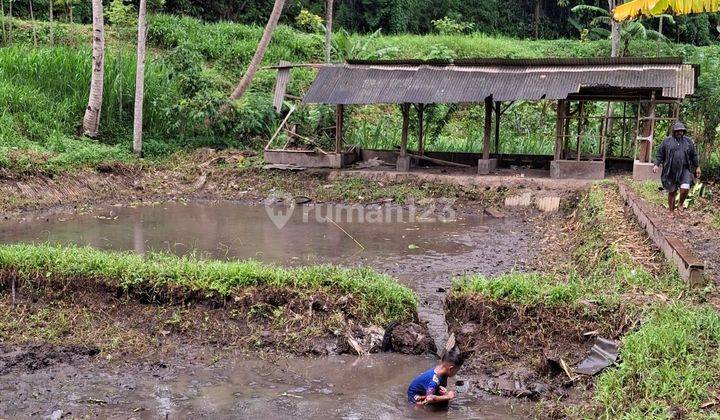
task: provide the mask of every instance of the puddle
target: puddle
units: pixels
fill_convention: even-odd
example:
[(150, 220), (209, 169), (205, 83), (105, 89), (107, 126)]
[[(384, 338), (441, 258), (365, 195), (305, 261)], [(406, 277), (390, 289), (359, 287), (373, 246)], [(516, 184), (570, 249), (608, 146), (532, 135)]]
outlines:
[[(68, 413), (79, 413), (90, 407), (96, 416), (108, 418), (200, 418), (253, 418), (284, 419), (306, 418), (363, 419), (432, 418), (461, 419), (471, 418), (500, 419), (526, 417), (529, 404), (511, 400), (500, 400), (459, 390), (458, 398), (448, 411), (426, 412), (410, 406), (405, 399), (407, 386), (415, 374), (434, 366), (433, 358), (382, 354), (360, 358), (340, 356), (318, 359), (297, 358), (271, 362), (245, 358), (211, 367), (199, 366), (170, 367), (131, 375), (124, 371), (98, 371), (93, 365), (80, 367), (58, 366), (51, 368), (55, 385), (62, 385), (62, 389), (48, 387), (37, 393), (30, 386), (43, 376), (41, 372), (23, 374), (13, 383), (0, 380), (0, 388), (4, 395), (35, 394), (31, 405), (45, 407), (49, 414), (58, 410)], [(21, 400), (5, 401), (0, 400), (0, 412), (23, 412), (26, 408)], [(58, 392), (68, 396), (59, 398)]]
[[(161, 250), (181, 255), (195, 253), (222, 259), (253, 259), (283, 265), (329, 263), (349, 266), (366, 265), (391, 275), (415, 290), (420, 298), (420, 318), (427, 322), (438, 346), (442, 347), (448, 336), (442, 303), (454, 276), (475, 273), (491, 276), (523, 267), (534, 255), (532, 222), (515, 218), (493, 219), (481, 215), (458, 215), (445, 221), (412, 221), (394, 219), (389, 223), (361, 223), (338, 219), (337, 225), (320, 221), (312, 212), (328, 213), (322, 206), (303, 206), (295, 209), (282, 229), (278, 228), (263, 207), (224, 203), (174, 203), (152, 206), (110, 208), (83, 215), (61, 216), (18, 223), (0, 223), (0, 242), (43, 242), (88, 245), (104, 249), (131, 250), (141, 254)], [(377, 355), (360, 359), (295, 359), (284, 369), (264, 362), (245, 360), (220, 371), (202, 369), (179, 374), (168, 381), (151, 378), (145, 383), (139, 383), (125, 399), (151, 405), (150, 418), (156, 418), (163, 410), (184, 417), (210, 413), (232, 416), (264, 415), (270, 418), (305, 417), (357, 419), (382, 418), (416, 417), (420, 414), (406, 406), (403, 397), (409, 380), (433, 363), (432, 359), (393, 355)], [(467, 396), (450, 411), (439, 415), (449, 418), (508, 418), (512, 413), (503, 403), (485, 401), (482, 396)], [(153, 403), (147, 403), (145, 395), (154, 395)], [(144, 418), (143, 410), (136, 415)]]

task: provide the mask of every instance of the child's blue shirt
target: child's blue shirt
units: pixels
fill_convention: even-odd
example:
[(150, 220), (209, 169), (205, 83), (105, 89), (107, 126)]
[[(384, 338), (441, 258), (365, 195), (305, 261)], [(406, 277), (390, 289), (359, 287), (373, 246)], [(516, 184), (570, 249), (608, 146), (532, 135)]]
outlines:
[(435, 368), (431, 368), (414, 379), (411, 383), (408, 389), (408, 400), (412, 403), (416, 403), (416, 397), (420, 396), (435, 395), (439, 395), (439, 386), (447, 387), (447, 378), (438, 376), (434, 371)]

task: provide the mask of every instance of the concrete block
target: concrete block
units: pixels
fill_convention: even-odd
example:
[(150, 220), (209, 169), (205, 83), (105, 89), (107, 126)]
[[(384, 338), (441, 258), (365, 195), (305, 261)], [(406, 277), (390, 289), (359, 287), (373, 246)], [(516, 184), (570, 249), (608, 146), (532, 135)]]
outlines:
[(605, 162), (601, 161), (585, 161), (563, 160), (557, 160), (550, 162), (550, 174), (551, 178), (560, 179), (579, 179), (600, 180), (605, 178)]
[(408, 172), (410, 171), (411, 163), (412, 158), (409, 156), (398, 156), (397, 161), (396, 167), (398, 172)]
[(651, 180), (660, 182), (661, 177), (661, 173), (655, 174), (652, 171), (654, 164), (652, 163), (646, 163), (635, 160), (633, 167), (633, 179), (637, 181), (644, 181)]
[(312, 151), (302, 152), (295, 152), (279, 150), (268, 150), (263, 153), (267, 164), (291, 164), (309, 168), (331, 168), (338, 169), (351, 164), (357, 159), (357, 153), (341, 153), (343, 154), (333, 153), (323, 154)]
[(488, 174), (496, 169), (498, 165), (498, 159), (479, 159), (478, 162), (478, 174), (484, 175)]

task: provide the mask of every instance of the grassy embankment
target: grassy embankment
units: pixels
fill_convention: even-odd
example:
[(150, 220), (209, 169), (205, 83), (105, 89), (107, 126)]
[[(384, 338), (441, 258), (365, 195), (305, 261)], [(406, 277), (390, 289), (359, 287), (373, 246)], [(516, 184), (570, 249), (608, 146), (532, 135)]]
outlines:
[[(331, 266), (315, 266), (296, 268), (282, 268), (253, 261), (226, 262), (160, 254), (149, 254), (143, 257), (130, 253), (107, 252), (88, 248), (21, 244), (0, 246), (0, 285), (5, 293), (3, 306), (10, 301), (11, 281), (17, 281), (20, 309), (7, 311), (7, 318), (0, 328), (0, 337), (9, 342), (32, 340), (49, 340), (45, 324), (68, 323), (66, 311), (58, 310), (56, 316), (45, 317), (42, 325), (36, 325), (36, 319), (42, 316), (42, 308), (33, 309), (34, 296), (49, 306), (75, 301), (74, 295), (95, 291), (101, 295), (89, 299), (101, 302), (113, 297), (126, 296), (137, 302), (151, 303), (160, 308), (171, 306), (178, 313), (197, 304), (205, 309), (189, 319), (191, 330), (196, 327), (191, 323), (213, 316), (226, 320), (222, 327), (212, 329), (211, 333), (224, 333), (240, 328), (237, 341), (247, 340), (254, 346), (253, 331), (269, 331), (277, 335), (273, 345), (282, 350), (305, 353), (315, 340), (342, 335), (352, 325), (385, 327), (390, 321), (410, 322), (416, 319), (417, 300), (412, 291), (389, 277), (364, 268), (348, 269)], [(84, 334), (80, 325), (50, 334), (51, 341), (71, 340)], [(104, 313), (118, 310), (118, 305), (107, 301), (97, 309)], [(105, 337), (95, 337), (88, 343), (102, 348)], [(218, 315), (213, 315), (213, 307), (223, 308)], [(74, 311), (84, 312), (84, 306), (80, 304)], [(171, 317), (166, 324), (177, 322)]]
[(720, 361), (717, 357), (717, 341), (720, 336), (720, 314), (703, 302), (707, 290), (690, 290), (667, 263), (655, 269), (639, 262), (628, 249), (625, 237), (640, 233), (619, 222), (608, 204), (618, 195), (612, 186), (594, 186), (580, 202), (577, 213), (578, 237), (573, 247), (571, 269), (547, 274), (510, 274), (494, 279), (474, 276), (456, 280), (449, 301), (470, 307), (484, 301), (483, 306), (503, 307), (508, 306), (520, 308), (518, 313), (538, 313), (562, 310), (583, 321), (596, 322), (606, 334), (614, 328), (603, 328), (604, 324), (613, 322), (611, 313), (625, 312), (640, 320), (639, 326), (630, 329), (621, 340), (620, 363), (599, 376), (596, 383), (595, 404), (589, 413), (614, 418), (626, 416), (633, 418), (644, 416), (668, 417), (673, 410), (681, 409), (685, 414), (702, 415), (701, 404), (715, 398), (715, 386), (720, 375)]
[[(32, 31), (28, 22), (13, 20), (15, 45), (0, 49), (0, 100), (4, 111), (0, 117), (0, 170), (6, 174), (39, 173), (52, 174), (76, 168), (91, 168), (104, 161), (134, 161), (130, 153), (132, 108), (134, 92), (134, 30), (108, 27), (107, 63), (101, 139), (94, 141), (74, 137), (86, 105), (90, 66), (89, 26), (55, 24), (56, 47), (47, 46), (49, 27), (46, 23), (37, 23), (41, 47), (31, 48)], [(250, 61), (262, 28), (230, 23), (206, 24), (191, 18), (157, 15), (150, 18), (149, 40), (151, 49), (146, 71), (145, 150), (147, 158), (165, 157), (174, 152), (206, 145), (224, 147), (259, 148), (280, 123), (271, 105), (275, 72), (260, 71), (249, 94), (236, 104), (232, 113), (223, 116), (217, 115), (217, 110)], [(465, 36), (353, 36), (339, 40), (338, 58), (427, 58), (587, 56), (608, 56), (609, 44), (603, 41), (583, 42), (570, 40), (534, 41), (489, 37), (479, 33)], [(504, 152), (549, 153), (551, 146), (554, 113), (548, 103), (515, 105), (506, 115), (502, 143)], [(479, 150), (482, 127), (475, 123), (481, 116), (481, 107), (439, 107), (429, 114), (430, 150)], [(348, 125), (349, 142), (368, 146), (392, 148), (399, 139), (399, 116), (395, 107), (352, 107)], [(285, 60), (296, 62), (322, 62), (322, 35), (303, 33), (282, 25), (276, 32), (265, 60), (265, 65)], [(298, 112), (294, 117), (300, 131), (310, 135), (318, 127), (332, 125), (332, 108), (318, 107)], [(717, 53), (717, 48), (667, 44), (662, 46), (664, 55), (680, 55), (693, 62), (702, 61), (702, 57)], [(313, 70), (296, 69), (288, 93), (301, 96), (312, 80)], [(633, 55), (654, 55), (655, 43), (637, 42), (630, 47)]]

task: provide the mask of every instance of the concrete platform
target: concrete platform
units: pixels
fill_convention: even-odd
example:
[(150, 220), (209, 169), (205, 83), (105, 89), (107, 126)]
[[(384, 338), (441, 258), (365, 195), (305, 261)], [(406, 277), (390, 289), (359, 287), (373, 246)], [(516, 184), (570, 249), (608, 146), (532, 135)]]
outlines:
[(301, 166), (307, 168), (326, 168), (339, 169), (352, 164), (357, 160), (357, 153), (353, 152), (323, 154), (312, 151), (294, 151), (272, 150), (266, 150), (264, 153), (265, 162), (271, 164), (289, 164)]
[(659, 170), (657, 174), (653, 174), (652, 170), (654, 166), (654, 163), (648, 163), (642, 162), (635, 160), (633, 167), (633, 179), (637, 181), (646, 181), (651, 180), (660, 182), (661, 178), (661, 174)]
[(478, 174), (486, 175), (493, 171), (497, 169), (498, 165), (498, 159), (478, 159)]
[(550, 162), (550, 176), (554, 179), (572, 179), (595, 180), (601, 180), (605, 178), (605, 161), (587, 161), (565, 160), (558, 160)]

